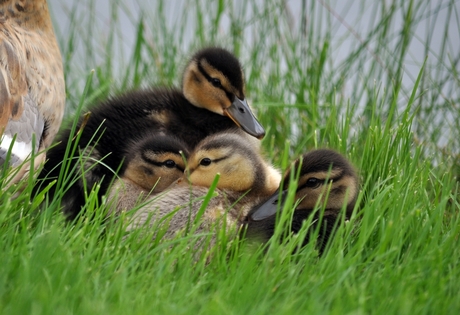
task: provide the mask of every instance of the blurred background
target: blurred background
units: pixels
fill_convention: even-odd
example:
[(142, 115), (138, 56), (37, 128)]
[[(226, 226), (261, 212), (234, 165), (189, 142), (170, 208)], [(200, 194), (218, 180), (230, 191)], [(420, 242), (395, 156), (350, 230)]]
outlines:
[[(208, 45), (221, 45), (235, 52), (244, 65), (247, 82), (247, 93), (253, 107), (270, 130), (268, 140), (282, 145), (281, 134), (289, 134), (292, 142), (304, 145), (332, 144), (324, 128), (333, 113), (339, 117), (350, 116), (350, 136), (365, 129), (371, 119), (370, 115), (377, 111), (383, 119), (394, 120), (394, 113), (403, 112), (409, 102), (419, 73), (427, 60), (409, 112), (415, 116), (412, 128), (414, 143), (422, 144), (437, 163), (447, 157), (456, 160), (460, 145), (460, 111), (459, 92), (460, 26), (459, 17), (460, 1), (439, 0), (395, 1), (346, 1), (340, 0), (232, 1), (72, 0), (64, 1), (48, 0), (65, 63), (68, 97), (68, 115), (72, 113), (81, 99), (84, 86), (91, 69), (96, 69), (89, 93), (84, 100), (87, 104), (125, 90), (154, 84), (179, 85), (183, 68), (189, 56), (198, 48)], [(345, 152), (351, 148), (345, 141), (337, 145)]]

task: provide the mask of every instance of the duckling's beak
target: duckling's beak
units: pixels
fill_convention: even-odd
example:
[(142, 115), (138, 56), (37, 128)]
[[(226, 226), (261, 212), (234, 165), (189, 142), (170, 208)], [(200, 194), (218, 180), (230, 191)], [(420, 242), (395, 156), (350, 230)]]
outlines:
[(289, 190), (285, 190), (280, 192), (276, 191), (269, 199), (249, 214), (249, 221), (260, 221), (272, 216), (275, 215), (278, 209), (282, 209)]
[(224, 114), (230, 118), (241, 128), (246, 132), (251, 135), (259, 139), (263, 138), (265, 134), (265, 130), (264, 129), (252, 112), (245, 98), (242, 100), (235, 96), (235, 99), (231, 106), (225, 109), (224, 110)]

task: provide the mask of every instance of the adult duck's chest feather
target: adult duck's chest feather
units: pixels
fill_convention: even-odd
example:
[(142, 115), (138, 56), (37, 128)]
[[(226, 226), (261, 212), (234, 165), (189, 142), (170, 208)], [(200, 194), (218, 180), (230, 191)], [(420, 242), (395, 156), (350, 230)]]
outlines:
[[(0, 147), (0, 164), (4, 163), (9, 149), (12, 144), (10, 164), (14, 166), (18, 166), (28, 159), (35, 145), (35, 152), (44, 151), (52, 142), (60, 126), (64, 112), (65, 100), (65, 85), (61, 57), (52, 26), (47, 4), (45, 0), (30, 0), (22, 1), (9, 0), (0, 2), (0, 125), (2, 140)], [(26, 162), (12, 181), (17, 181), (29, 171), (29, 166)], [(45, 155), (41, 153), (34, 163), (38, 167), (44, 159)]]

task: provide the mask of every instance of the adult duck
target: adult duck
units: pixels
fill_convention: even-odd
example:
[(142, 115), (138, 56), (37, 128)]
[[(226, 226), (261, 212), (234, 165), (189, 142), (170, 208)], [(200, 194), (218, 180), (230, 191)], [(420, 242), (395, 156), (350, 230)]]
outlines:
[(54, 33), (46, 0), (5, 0), (0, 2), (0, 156), (0, 166), (5, 165), (6, 161), (14, 168), (10, 174), (7, 185), (18, 182), (29, 175), (31, 154), (37, 154), (34, 161), (35, 169), (45, 161), (45, 149), (49, 147), (60, 127), (64, 113), (65, 101), (65, 87), (62, 60), (58, 45)]

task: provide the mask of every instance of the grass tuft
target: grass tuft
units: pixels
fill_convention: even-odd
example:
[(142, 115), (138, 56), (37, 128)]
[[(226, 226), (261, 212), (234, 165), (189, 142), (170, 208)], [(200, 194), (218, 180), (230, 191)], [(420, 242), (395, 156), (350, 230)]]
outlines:
[[(0, 312), (7, 314), (99, 314), (104, 313), (247, 314), (362, 314), (454, 314), (459, 313), (460, 209), (459, 187), (460, 165), (459, 69), (460, 55), (457, 42), (460, 26), (456, 1), (308, 1), (200, 1), (175, 3), (164, 1), (110, 1), (106, 3), (87, 0), (62, 3), (49, 0), (63, 57), (67, 91), (66, 127), (72, 127), (77, 140), (76, 119), (87, 105), (126, 90), (153, 85), (180, 85), (180, 74), (188, 57), (198, 48), (207, 45), (221, 45), (235, 52), (245, 67), (248, 95), (260, 121), (269, 130), (262, 144), (270, 160), (283, 170), (304, 151), (319, 147), (330, 147), (342, 152), (353, 162), (360, 174), (361, 186), (355, 213), (350, 221), (337, 225), (337, 234), (320, 258), (313, 242), (299, 249), (306, 227), (297, 235), (278, 241), (278, 236), (261, 246), (254, 242), (233, 241), (221, 230), (216, 230), (217, 244), (212, 250), (198, 252), (193, 249), (199, 241), (210, 241), (212, 234), (185, 234), (169, 240), (150, 241), (157, 230), (124, 233), (125, 220), (106, 220), (107, 205), (97, 200), (97, 186), (87, 197), (86, 216), (78, 217), (72, 225), (65, 221), (60, 208), (60, 194), (48, 201), (42, 192), (31, 201), (33, 182), (29, 181), (25, 187), (6, 186), (8, 171), (1, 169), (0, 234), (2, 250), (0, 257)], [(64, 168), (58, 179), (45, 189), (64, 189), (65, 184), (79, 176), (78, 171)], [(289, 221), (294, 203), (292, 190), (275, 233), (280, 237)], [(126, 29), (133, 29), (134, 36), (127, 35)], [(413, 51), (422, 51), (421, 59)]]

